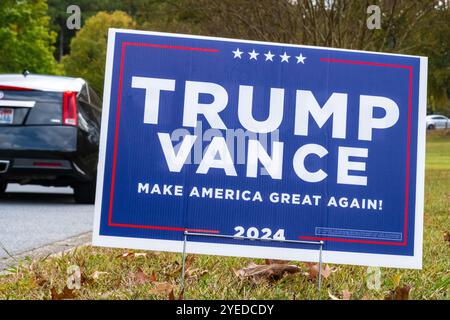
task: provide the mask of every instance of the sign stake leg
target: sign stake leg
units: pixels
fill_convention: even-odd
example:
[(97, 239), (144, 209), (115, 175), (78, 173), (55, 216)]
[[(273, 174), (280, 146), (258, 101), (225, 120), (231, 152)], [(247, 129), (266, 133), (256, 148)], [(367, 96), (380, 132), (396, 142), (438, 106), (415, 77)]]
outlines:
[(186, 231), (184, 234), (182, 258), (182, 270), (180, 284), (180, 289), (182, 293), (184, 290), (185, 272), (186, 253), (187, 237)]
[(320, 242), (319, 259), (319, 266), (318, 283), (318, 287), (319, 297), (320, 295), (321, 288), (321, 284), (322, 266), (322, 257), (323, 241)]

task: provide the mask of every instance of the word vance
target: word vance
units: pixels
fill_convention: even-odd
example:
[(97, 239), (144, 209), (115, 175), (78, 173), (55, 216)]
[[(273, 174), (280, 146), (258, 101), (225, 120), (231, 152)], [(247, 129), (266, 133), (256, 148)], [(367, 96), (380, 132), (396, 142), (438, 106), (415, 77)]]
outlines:
[[(345, 139), (347, 135), (347, 115), (348, 93), (332, 93), (324, 105), (320, 105), (312, 92), (307, 90), (296, 90), (294, 136), (307, 136), (311, 118), (320, 129), (332, 118), (332, 139)], [(199, 116), (203, 116), (212, 129), (228, 130), (219, 113), (228, 106), (230, 100), (227, 91), (223, 86), (210, 82), (186, 81), (184, 85), (184, 103), (182, 127), (196, 127)], [(279, 128), (283, 121), (285, 94), (285, 88), (270, 88), (270, 96), (269, 113), (266, 120), (260, 121), (253, 118), (253, 86), (240, 85), (237, 102), (239, 123), (247, 130), (258, 134), (273, 132)], [(386, 97), (378, 96), (360, 95), (359, 103), (358, 141), (372, 141), (374, 130), (385, 130), (395, 125), (399, 118), (399, 107), (394, 101)], [(247, 150), (246, 177), (257, 178), (260, 163), (272, 179), (283, 179), (283, 158), (284, 142), (274, 141), (271, 147), (271, 156), (258, 141), (249, 139)], [(145, 90), (144, 124), (157, 125), (161, 96), (176, 90), (176, 80), (159, 78), (133, 77), (131, 86), (135, 89)], [(337, 183), (342, 184), (367, 186), (367, 176), (362, 175), (366, 168), (366, 163), (361, 160), (351, 162), (350, 157), (368, 158), (368, 148), (361, 148), (341, 146), (338, 148)], [(223, 137), (213, 137), (195, 173), (207, 175), (210, 169), (222, 169), (227, 176), (238, 176), (231, 154)], [(305, 167), (305, 161), (310, 156), (324, 158), (329, 152), (326, 148), (318, 144), (306, 144), (298, 148), (293, 157), (292, 164), (295, 173), (301, 180), (311, 183), (318, 183), (327, 178), (328, 174), (322, 168), (312, 172)], [(169, 134), (160, 132), (158, 136), (169, 170), (176, 173), (181, 171), (198, 137), (187, 133), (177, 148), (173, 144)], [(384, 117), (374, 117), (374, 108), (384, 109)], [(199, 100), (204, 94), (213, 97), (212, 102), (204, 103)], [(349, 171), (359, 171), (360, 175), (352, 175)]]

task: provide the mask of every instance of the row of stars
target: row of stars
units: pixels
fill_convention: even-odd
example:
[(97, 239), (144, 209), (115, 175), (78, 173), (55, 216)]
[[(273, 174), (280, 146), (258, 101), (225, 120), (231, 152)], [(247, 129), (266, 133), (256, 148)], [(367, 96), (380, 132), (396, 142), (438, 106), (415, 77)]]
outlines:
[[(254, 49), (250, 52), (248, 52), (249, 56), (249, 60), (258, 60), (258, 55), (260, 55), (260, 53), (256, 52)], [(236, 50), (231, 52), (234, 54), (234, 59), (242, 59), (242, 54), (244, 54), (245, 53), (238, 48)], [(277, 55), (273, 54), (270, 50), (268, 52), (263, 54), (266, 58), (265, 57), (265, 61), (274, 61), (273, 58)], [(281, 62), (284, 62), (289, 63), (289, 59), (291, 58), (285, 51), (284, 54), (278, 56), (281, 58)], [(305, 62), (306, 57), (304, 56), (300, 53), (300, 55), (295, 57), (297, 60), (297, 64), (300, 63), (304, 64)]]

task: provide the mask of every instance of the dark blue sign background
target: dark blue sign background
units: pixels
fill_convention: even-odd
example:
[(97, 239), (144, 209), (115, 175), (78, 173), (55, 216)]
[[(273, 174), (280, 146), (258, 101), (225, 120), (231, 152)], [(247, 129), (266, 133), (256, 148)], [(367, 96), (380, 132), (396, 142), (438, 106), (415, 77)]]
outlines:
[[(418, 58), (306, 47), (141, 34), (129, 34), (118, 32), (115, 41), (101, 210), (100, 235), (169, 240), (182, 240), (184, 228), (199, 229), (229, 235), (235, 234), (235, 226), (278, 229), (284, 229), (286, 239), (325, 239), (325, 250), (403, 255), (413, 255), (414, 238), (419, 72), (420, 62)], [(196, 174), (198, 164), (186, 164), (180, 173), (169, 172), (157, 133), (170, 133), (182, 127), (185, 81), (217, 82), (227, 90), (229, 97), (228, 107), (219, 114), (227, 127), (233, 129), (242, 128), (237, 116), (239, 84), (254, 86), (254, 118), (263, 121), (268, 116), (270, 88), (285, 88), (284, 118), (279, 130), (279, 140), (284, 142), (283, 180), (273, 180), (269, 175), (246, 178), (246, 164), (236, 165), (237, 177), (226, 176), (222, 169), (210, 169), (207, 175)], [(332, 118), (321, 128), (310, 118), (308, 136), (294, 136), (295, 93), (299, 90), (311, 90), (322, 107), (333, 92), (348, 93), (347, 139), (332, 139)], [(373, 141), (358, 141), (359, 95), (382, 96), (394, 100), (400, 108), (399, 120), (393, 127), (382, 130), (373, 130)], [(337, 159), (339, 146), (369, 148), (365, 173), (351, 172), (356, 175), (363, 174), (368, 178), (367, 186), (337, 184)], [(162, 92), (157, 125), (143, 124), (145, 91), (131, 87), (132, 76), (172, 79), (176, 80), (175, 92)], [(293, 171), (292, 160), (297, 148), (310, 142), (326, 147), (329, 153), (323, 158), (309, 157), (305, 167), (312, 171), (322, 168), (329, 176), (320, 183), (308, 183), (301, 180)], [(249, 202), (187, 197), (192, 186), (261, 191), (264, 202)], [(367, 210), (327, 207), (326, 203), (329, 196), (383, 200), (382, 210)], [(307, 206), (271, 203), (268, 199), (271, 192), (322, 195), (321, 206)], [(185, 189), (183, 197), (141, 194), (136, 191), (138, 182), (183, 185)], [(354, 230), (377, 231), (359, 237), (326, 235), (328, 228), (339, 230)], [(288, 244), (250, 242), (244, 244), (254, 246), (292, 247)], [(233, 244), (233, 240), (199, 238), (195, 241), (228, 243)], [(270, 51), (275, 55), (273, 61), (265, 61), (264, 53)], [(260, 52), (257, 60), (250, 60), (248, 52)], [(243, 51), (242, 58), (235, 58), (233, 52), (238, 48)], [(280, 56), (286, 52), (290, 57), (289, 62), (281, 62)], [(201, 116), (203, 131), (209, 128), (208, 122)], [(304, 63), (298, 63), (296, 58), (301, 53), (305, 58)], [(194, 128), (185, 128), (193, 134)], [(385, 116), (381, 111), (376, 117)]]

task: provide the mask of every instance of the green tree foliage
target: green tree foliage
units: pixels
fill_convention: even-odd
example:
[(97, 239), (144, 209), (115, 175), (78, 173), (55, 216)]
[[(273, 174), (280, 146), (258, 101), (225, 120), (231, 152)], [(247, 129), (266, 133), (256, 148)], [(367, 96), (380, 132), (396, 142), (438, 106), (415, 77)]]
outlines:
[(416, 35), (417, 39), (412, 39), (412, 41), (416, 41), (422, 44), (416, 53), (429, 57), (429, 72), (428, 85), (429, 111), (435, 113), (441, 113), (450, 116), (450, 7), (442, 7), (438, 10), (434, 11), (427, 27), (422, 33)]
[(58, 72), (57, 64), (53, 57), (53, 44), (55, 40), (56, 34), (49, 32), (49, 18), (47, 15), (47, 4), (46, 0), (0, 0), (0, 72), (8, 72), (13, 73), (22, 72), (25, 68), (34, 73), (41, 73), (54, 74)]
[(57, 46), (55, 53), (59, 62), (63, 55), (70, 53), (70, 41), (75, 35), (77, 30), (69, 30), (66, 26), (67, 18), (71, 15), (67, 12), (67, 8), (71, 5), (78, 5), (81, 11), (81, 21), (83, 26), (87, 19), (101, 11), (112, 12), (119, 10), (125, 11), (122, 0), (103, 0), (99, 1), (85, 0), (79, 0), (75, 1), (71, 0), (48, 0), (48, 4), (49, 8), (48, 12), (51, 18), (52, 26), (52, 30), (59, 34), (56, 42)]
[(135, 24), (132, 18), (124, 12), (117, 11), (110, 14), (105, 12), (100, 12), (88, 19), (83, 27), (71, 41), (71, 53), (63, 58), (62, 62), (66, 73), (69, 76), (81, 77), (88, 81), (93, 89), (100, 95), (103, 91), (103, 84), (107, 42), (108, 28), (134, 28)]
[(167, 0), (163, 1), (159, 0), (122, 0), (123, 10), (133, 17), (141, 29), (154, 31), (173, 32), (193, 34), (201, 32), (200, 22), (195, 19), (201, 18), (192, 9), (186, 0)]
[(82, 25), (92, 16), (101, 11), (110, 13), (116, 11), (124, 11), (133, 18), (141, 29), (171, 32), (180, 32), (197, 33), (200, 31), (195, 28), (196, 23), (191, 23), (191, 10), (185, 5), (185, 0), (104, 0), (100, 1), (84, 0), (78, 0), (75, 2), (72, 0), (48, 0), (49, 6), (49, 13), (52, 23), (52, 30), (58, 33), (56, 56), (59, 61), (63, 55), (70, 53), (70, 41), (75, 36), (76, 30), (69, 30), (66, 26), (66, 21), (69, 16), (67, 9), (70, 5), (75, 4), (79, 6), (81, 11), (81, 21)]

